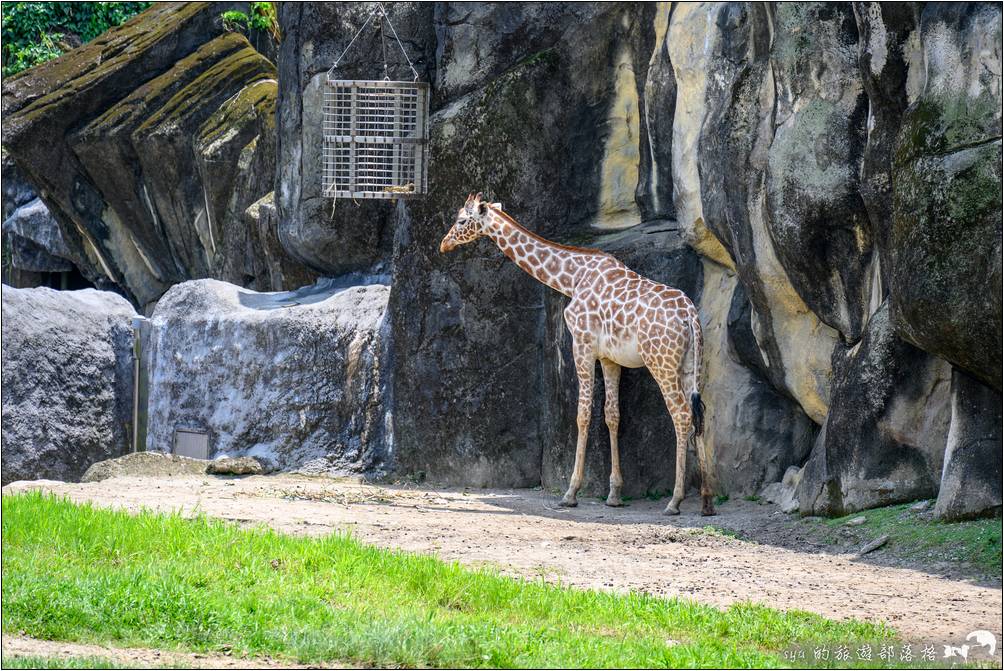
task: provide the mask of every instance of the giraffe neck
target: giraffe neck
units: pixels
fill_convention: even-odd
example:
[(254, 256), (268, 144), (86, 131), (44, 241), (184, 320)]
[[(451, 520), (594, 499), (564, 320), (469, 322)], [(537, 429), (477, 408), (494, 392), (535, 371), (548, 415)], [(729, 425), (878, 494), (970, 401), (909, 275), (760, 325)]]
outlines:
[(595, 258), (600, 252), (569, 247), (548, 241), (528, 231), (507, 215), (491, 209), (489, 226), (486, 235), (493, 240), (504, 254), (526, 272), (542, 283), (568, 296), (573, 294), (578, 277), (585, 262)]

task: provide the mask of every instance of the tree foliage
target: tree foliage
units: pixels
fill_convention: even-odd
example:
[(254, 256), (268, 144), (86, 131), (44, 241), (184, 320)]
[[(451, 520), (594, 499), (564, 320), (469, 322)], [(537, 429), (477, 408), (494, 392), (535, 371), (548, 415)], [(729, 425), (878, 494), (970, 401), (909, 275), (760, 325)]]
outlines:
[(71, 48), (90, 41), (111, 27), (117, 26), (150, 6), (151, 2), (2, 2), (2, 75), (10, 75), (56, 57)]

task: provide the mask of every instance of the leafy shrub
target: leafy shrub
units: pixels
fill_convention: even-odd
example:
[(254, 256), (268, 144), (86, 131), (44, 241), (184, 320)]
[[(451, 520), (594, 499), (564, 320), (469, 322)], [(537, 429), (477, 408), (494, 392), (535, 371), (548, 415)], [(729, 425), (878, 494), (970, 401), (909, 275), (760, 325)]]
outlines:
[(279, 28), (275, 2), (251, 2), (249, 13), (233, 10), (224, 12), (220, 15), (223, 21), (224, 28), (229, 31), (256, 31), (267, 32), (277, 43), (280, 39), (281, 35)]
[(2, 33), (2, 75), (11, 75), (60, 55), (68, 49), (90, 41), (110, 28), (117, 26), (150, 6), (151, 2), (3, 2), (0, 29)]

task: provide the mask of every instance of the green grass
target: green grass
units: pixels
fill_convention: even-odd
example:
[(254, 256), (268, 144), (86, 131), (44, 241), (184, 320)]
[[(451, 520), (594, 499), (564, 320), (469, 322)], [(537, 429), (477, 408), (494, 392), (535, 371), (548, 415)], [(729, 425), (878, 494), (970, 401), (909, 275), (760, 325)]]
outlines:
[(2, 663), (2, 669), (119, 669), (132, 667), (120, 664), (106, 658), (91, 656), (65, 657), (30, 656), (4, 656)]
[(911, 504), (904, 504), (863, 511), (824, 522), (831, 528), (839, 527), (852, 518), (863, 516), (868, 520), (855, 530), (868, 530), (874, 538), (886, 533), (891, 537), (888, 544), (900, 556), (929, 556), (941, 560), (971, 563), (990, 575), (1000, 575), (1002, 560), (1002, 521), (998, 519), (988, 519), (960, 522), (941, 522), (921, 515), (909, 509)]
[(719, 527), (711, 525), (706, 525), (702, 528), (702, 532), (706, 535), (741, 539), (740, 533), (734, 530), (722, 527)]
[(804, 612), (784, 612), (746, 603), (721, 610), (686, 601), (582, 590), (503, 577), (488, 570), (472, 570), (431, 557), (368, 547), (342, 534), (318, 538), (286, 536), (264, 528), (247, 529), (205, 518), (190, 520), (146, 512), (136, 515), (79, 505), (47, 495), (29, 493), (3, 497), (3, 630), (40, 638), (207, 652), (229, 649), (236, 655), (266, 654), (303, 663), (330, 661), (379, 666), (516, 667), (765, 667), (784, 666), (783, 651), (793, 646), (894, 641), (894, 632), (883, 626), (853, 621), (835, 622)]

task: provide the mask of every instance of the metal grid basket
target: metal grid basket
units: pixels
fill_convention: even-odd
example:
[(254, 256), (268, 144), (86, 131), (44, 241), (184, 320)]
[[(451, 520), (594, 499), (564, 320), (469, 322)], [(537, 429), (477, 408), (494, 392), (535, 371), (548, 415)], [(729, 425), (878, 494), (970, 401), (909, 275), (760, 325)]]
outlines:
[(332, 198), (378, 199), (405, 198), (427, 193), (429, 84), (420, 82), (329, 79), (324, 96), (323, 123), (323, 195)]

